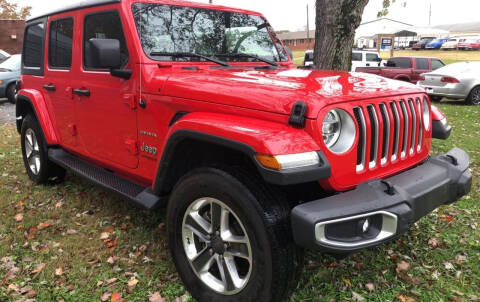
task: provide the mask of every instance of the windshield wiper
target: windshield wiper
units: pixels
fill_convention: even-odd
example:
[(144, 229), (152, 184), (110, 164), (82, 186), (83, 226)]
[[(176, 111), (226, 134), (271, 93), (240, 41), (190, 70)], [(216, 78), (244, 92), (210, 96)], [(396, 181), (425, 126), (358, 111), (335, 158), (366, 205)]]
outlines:
[(216, 56), (222, 57), (222, 56), (226, 57), (239, 58), (250, 58), (255, 59), (259, 61), (263, 62), (275, 67), (276, 67), (280, 66), (275, 62), (271, 60), (254, 55), (249, 54), (245, 53), (230, 53), (228, 54), (217, 54)]
[(150, 55), (153, 56), (166, 56), (178, 58), (187, 57), (195, 57), (204, 59), (204, 60), (212, 62), (226, 67), (230, 67), (230, 65), (226, 62), (221, 60), (206, 56), (194, 53), (188, 52), (177, 52), (173, 53), (169, 52), (151, 52)]

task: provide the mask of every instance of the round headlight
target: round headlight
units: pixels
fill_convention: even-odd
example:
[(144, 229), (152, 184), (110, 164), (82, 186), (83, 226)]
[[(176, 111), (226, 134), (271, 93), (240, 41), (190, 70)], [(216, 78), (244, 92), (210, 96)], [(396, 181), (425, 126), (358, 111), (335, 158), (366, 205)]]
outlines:
[(430, 129), (430, 108), (427, 100), (425, 98), (423, 101), (423, 121), (426, 132), (427, 131)]
[(324, 118), (322, 126), (322, 134), (324, 142), (328, 149), (334, 153), (339, 154), (345, 153), (347, 151), (351, 148), (355, 140), (356, 132), (355, 124), (353, 120), (347, 112), (343, 110), (339, 109), (334, 109), (329, 111)]

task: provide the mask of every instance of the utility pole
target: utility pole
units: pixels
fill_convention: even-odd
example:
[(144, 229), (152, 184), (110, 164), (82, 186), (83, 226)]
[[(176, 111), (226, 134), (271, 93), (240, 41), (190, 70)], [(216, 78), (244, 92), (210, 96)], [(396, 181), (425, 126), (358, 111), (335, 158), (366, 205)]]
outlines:
[(309, 17), (309, 6), (307, 3), (307, 46), (309, 50), (310, 48), (310, 34)]
[(431, 22), (432, 12), (432, 4), (430, 3), (429, 18), (429, 26), (431, 26)]
[(213, 3), (212, 0), (209, 0), (209, 4), (212, 4)]

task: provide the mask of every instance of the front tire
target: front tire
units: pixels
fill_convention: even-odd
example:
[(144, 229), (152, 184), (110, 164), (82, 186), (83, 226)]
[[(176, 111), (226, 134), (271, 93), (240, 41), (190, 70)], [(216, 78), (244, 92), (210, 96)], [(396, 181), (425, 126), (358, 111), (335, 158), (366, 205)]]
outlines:
[(170, 199), (167, 211), (167, 219), (169, 242), (174, 262), (185, 285), (194, 298), (201, 302), (213, 302), (282, 301), (288, 299), (300, 273), (303, 262), (303, 251), (295, 246), (292, 239), (289, 219), (290, 209), (286, 201), (260, 182), (253, 182), (242, 173), (231, 172), (226, 169), (203, 168), (193, 171), (181, 179), (175, 187)]
[(480, 105), (480, 86), (477, 86), (471, 91), (467, 99), (467, 104), (471, 105), (478, 106)]
[(36, 118), (29, 114), (23, 120), (21, 132), (21, 142), (22, 154), (26, 171), (29, 177), (34, 183), (39, 184), (47, 183), (50, 179), (54, 179), (57, 183), (63, 181), (66, 173), (65, 169), (60, 167), (48, 159), (47, 148), (46, 142), (43, 136), (43, 133)]

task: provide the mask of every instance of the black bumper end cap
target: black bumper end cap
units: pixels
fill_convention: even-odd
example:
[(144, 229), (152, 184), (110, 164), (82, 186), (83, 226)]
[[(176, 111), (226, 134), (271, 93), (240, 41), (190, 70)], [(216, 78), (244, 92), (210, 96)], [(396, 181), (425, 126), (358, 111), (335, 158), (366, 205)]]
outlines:
[(447, 140), (450, 136), (452, 131), (452, 127), (445, 121), (447, 120), (443, 120), (441, 121), (433, 121), (432, 130), (432, 137), (436, 139)]

